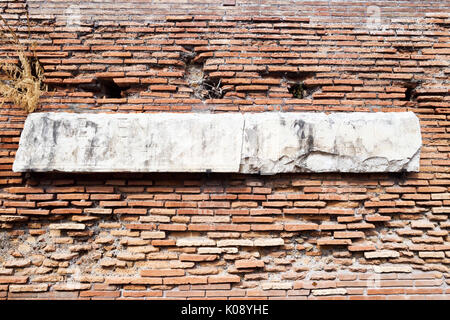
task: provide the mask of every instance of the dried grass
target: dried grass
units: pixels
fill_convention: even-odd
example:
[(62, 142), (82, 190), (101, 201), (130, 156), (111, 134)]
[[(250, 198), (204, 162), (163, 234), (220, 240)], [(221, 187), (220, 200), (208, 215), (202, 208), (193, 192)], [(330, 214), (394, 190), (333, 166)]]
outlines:
[[(1, 106), (6, 101), (11, 101), (16, 105), (20, 106), (28, 113), (35, 111), (39, 105), (39, 99), (42, 94), (48, 91), (47, 87), (44, 83), (44, 71), (38, 60), (34, 49), (36, 45), (32, 44), (28, 49), (19, 41), (19, 38), (4, 18), (0, 16), (0, 18), (4, 25), (0, 31), (0, 38), (4, 39), (18, 48), (14, 51), (20, 61), (17, 65), (6, 60), (0, 61), (0, 95), (3, 99)], [(28, 20), (28, 35), (30, 39), (30, 25)]]

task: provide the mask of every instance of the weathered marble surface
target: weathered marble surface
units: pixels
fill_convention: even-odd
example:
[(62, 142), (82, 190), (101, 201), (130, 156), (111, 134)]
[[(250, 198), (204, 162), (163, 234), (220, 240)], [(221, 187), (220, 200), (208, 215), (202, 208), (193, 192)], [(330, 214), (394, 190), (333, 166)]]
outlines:
[(18, 171), (109, 172), (204, 172), (208, 170), (215, 172), (237, 172), (239, 168), (242, 141), (243, 119), (239, 114), (224, 114), (219, 117), (209, 114), (81, 114), (59, 113), (35, 113), (28, 116), (21, 136), (20, 143), (13, 170)]
[(419, 171), (421, 140), (419, 121), (413, 113), (338, 113), (327, 115), (323, 113), (280, 113), (270, 112), (257, 114), (92, 114), (50, 113), (33, 113), (27, 118), (13, 168), (15, 172), (34, 171), (98, 172), (228, 172), (274, 174), (284, 172), (380, 172)]
[(245, 115), (244, 141), (241, 159), (240, 173), (255, 173), (272, 174), (284, 172), (381, 172), (418, 171), (421, 143), (420, 127), (418, 119), (412, 112), (404, 113), (336, 113), (328, 115), (324, 113), (265, 113), (249, 115)]

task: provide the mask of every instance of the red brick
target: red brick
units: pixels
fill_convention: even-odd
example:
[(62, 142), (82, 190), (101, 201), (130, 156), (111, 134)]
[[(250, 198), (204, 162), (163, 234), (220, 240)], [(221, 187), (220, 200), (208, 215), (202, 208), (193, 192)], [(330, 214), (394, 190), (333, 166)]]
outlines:
[(140, 297), (161, 297), (163, 296), (163, 292), (161, 290), (157, 290), (155, 291), (123, 291), (123, 297), (139, 298)]
[(387, 295), (404, 294), (406, 293), (404, 288), (398, 288), (386, 289), (384, 288), (380, 289), (376, 289), (368, 288), (367, 290), (367, 294), (370, 295)]
[[(46, 71), (46, 83), (55, 88), (41, 97), (40, 111), (106, 113), (189, 112), (414, 112), (420, 120), (422, 136), (421, 169), (418, 173), (396, 174), (293, 173), (270, 176), (233, 174), (139, 173), (64, 174), (60, 173), (14, 173), (12, 167), (27, 114), (17, 106), (4, 104), (0, 118), (0, 227), (8, 245), (4, 249), (4, 268), (0, 270), (0, 299), (139, 299), (177, 298), (183, 299), (444, 299), (448, 294), (445, 263), (449, 258), (447, 208), (450, 204), (448, 141), (450, 137), (448, 91), (444, 82), (450, 71), (443, 57), (449, 50), (442, 29), (448, 19), (443, 12), (434, 12), (426, 5), (396, 4), (396, 11), (387, 3), (379, 4), (387, 24), (401, 25), (408, 31), (396, 30), (398, 39), (391, 41), (392, 29), (365, 34), (354, 31), (359, 12), (366, 12), (366, 4), (353, 2), (350, 15), (344, 7), (318, 3), (301, 7), (303, 17), (292, 15), (302, 4), (263, 3), (271, 17), (256, 17), (252, 4), (234, 8), (228, 3), (207, 1), (207, 10), (202, 13), (197, 4), (186, 1), (181, 9), (170, 12), (159, 4), (143, 3), (135, 12), (153, 12), (157, 19), (143, 27), (133, 23), (133, 9), (128, 22), (118, 17), (119, 11), (110, 10), (99, 20), (101, 28), (56, 26), (50, 23), (32, 25), (33, 39), (40, 43), (37, 54)], [(210, 248), (212, 253), (206, 254), (197, 247), (176, 247), (177, 240), (189, 237), (199, 238), (252, 240), (263, 237), (283, 238), (285, 246), (260, 250), (237, 246)], [(201, 99), (186, 66), (199, 66), (205, 77), (220, 81), (225, 94), (223, 98)], [(27, 290), (61, 289), (71, 276), (65, 272), (72, 261), (51, 259), (77, 252), (82, 259), (77, 261), (84, 290), (37, 292), (7, 292), (10, 287)], [(109, 79), (121, 85), (123, 98), (102, 97), (103, 93), (76, 90), (77, 85), (94, 85)], [(3, 9), (14, 26), (26, 31), (25, 22), (15, 19), (25, 14), (23, 3), (8, 3)], [(372, 274), (373, 265), (414, 266), (414, 272)], [(85, 231), (49, 232), (49, 223), (85, 223)], [(398, 258), (364, 259), (364, 251), (395, 250), (401, 254)], [(310, 292), (316, 288), (346, 289), (346, 295), (315, 296)], [(304, 98), (293, 98), (288, 86), (301, 81), (306, 89)], [(52, 241), (41, 248), (31, 245), (28, 240), (48, 235)], [(138, 256), (139, 260), (116, 260), (115, 249)], [(12, 57), (9, 62), (18, 63), (14, 45), (5, 45), (1, 48)], [(413, 99), (405, 99), (410, 82), (426, 81), (413, 90)], [(440, 230), (408, 228), (417, 224), (440, 226)], [(91, 253), (102, 270), (86, 275), (93, 266)], [(304, 254), (311, 261), (295, 262), (295, 252)], [(311, 262), (326, 261), (321, 270), (312, 270)], [(28, 267), (20, 267), (20, 259), (32, 259)], [(309, 24), (309, 15), (314, 15), (318, 24)], [(154, 237), (150, 232), (159, 232), (160, 239), (142, 239)], [(181, 11), (199, 14), (184, 16), (177, 13)], [(376, 278), (380, 287), (370, 287)], [(140, 270), (141, 278), (129, 270)], [(418, 272), (429, 268), (440, 271)]]
[(82, 291), (79, 293), (80, 297), (92, 297), (111, 298), (116, 298), (120, 296), (120, 291)]
[(231, 275), (227, 276), (209, 276), (208, 279), (208, 283), (239, 283), (241, 280), (239, 276)]
[(24, 194), (33, 193), (42, 193), (45, 191), (41, 188), (35, 187), (11, 187), (3, 189), (7, 192), (12, 193), (19, 193), (17, 194), (26, 193)]
[(194, 254), (182, 254), (179, 256), (179, 260), (182, 261), (189, 261), (198, 262), (209, 261), (213, 261), (217, 260), (218, 256), (216, 255), (212, 255)]
[(286, 224), (284, 227), (286, 231), (301, 231), (318, 230), (319, 226), (316, 224)]
[(248, 260), (242, 259), (244, 260), (237, 260), (235, 263), (236, 267), (239, 268), (257, 268), (264, 267), (264, 262), (259, 260)]

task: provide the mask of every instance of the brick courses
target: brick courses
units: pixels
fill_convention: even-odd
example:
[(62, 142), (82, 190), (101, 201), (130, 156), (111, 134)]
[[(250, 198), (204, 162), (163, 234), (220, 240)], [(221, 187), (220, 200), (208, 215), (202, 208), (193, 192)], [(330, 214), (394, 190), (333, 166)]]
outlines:
[[(60, 1), (0, 1), (0, 12), (26, 41), (26, 10), (30, 12), (32, 36), (51, 91), (42, 98), (40, 111), (69, 112), (341, 112), (414, 111), (420, 119), (423, 139), (420, 173), (399, 174), (286, 174), (274, 176), (210, 174), (103, 174), (13, 173), (12, 167), (26, 113), (7, 101), (0, 109), (0, 299), (167, 299), (245, 298), (279, 299), (448, 299), (450, 295), (450, 243), (448, 234), (450, 206), (450, 106), (449, 102), (450, 46), (450, 1), (325, 2), (321, 1), (298, 2), (240, 1), (230, 5), (229, 1), (204, 1), (203, 6), (173, 0), (154, 4), (110, 1), (93, 8), (83, 1), (81, 25), (67, 27)], [(373, 30), (366, 28), (367, 5), (378, 5), (383, 29)], [(199, 78), (221, 88), (223, 96), (201, 96), (195, 88)], [(15, 61), (14, 47), (2, 42), (0, 52)], [(291, 86), (302, 82), (303, 96), (293, 96)]]

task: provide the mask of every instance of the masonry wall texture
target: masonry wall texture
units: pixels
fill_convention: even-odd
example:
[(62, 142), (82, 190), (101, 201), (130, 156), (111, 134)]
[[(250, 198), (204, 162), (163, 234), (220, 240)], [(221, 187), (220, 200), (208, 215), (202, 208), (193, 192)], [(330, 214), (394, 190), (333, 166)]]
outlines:
[[(36, 42), (38, 59), (43, 65), (51, 91), (42, 97), (39, 112), (137, 113), (164, 112), (226, 113), (237, 112), (414, 112), (420, 119), (423, 142), (419, 173), (340, 174), (332, 173), (300, 173), (269, 176), (236, 174), (136, 173), (13, 173), (12, 167), (26, 113), (6, 100), (0, 112), (0, 299), (30, 298), (111, 299), (137, 298), (312, 299), (448, 299), (450, 295), (450, 244), (448, 232), (450, 225), (450, 107), (449, 103), (450, 1), (144, 1), (0, 1), (0, 13), (27, 43)], [(0, 49), (2, 59), (17, 62), (13, 47), (3, 40)], [(30, 18), (32, 40), (27, 40), (27, 11)]]

